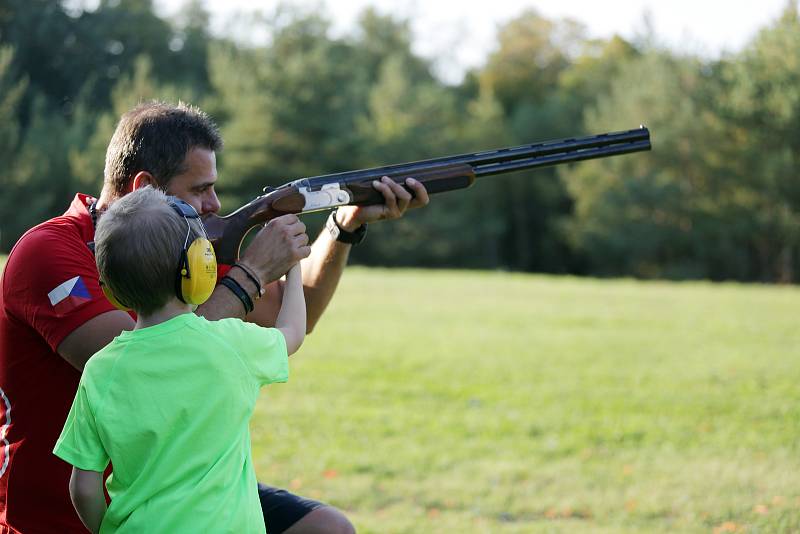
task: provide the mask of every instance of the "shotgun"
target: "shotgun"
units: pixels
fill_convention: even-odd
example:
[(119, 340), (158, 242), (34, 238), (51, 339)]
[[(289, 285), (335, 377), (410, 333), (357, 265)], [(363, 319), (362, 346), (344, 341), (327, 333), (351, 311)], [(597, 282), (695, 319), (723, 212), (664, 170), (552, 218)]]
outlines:
[(208, 236), (214, 247), (218, 262), (232, 265), (238, 258), (242, 241), (250, 230), (279, 216), (287, 214), (301, 214), (348, 205), (371, 205), (383, 203), (383, 196), (373, 188), (372, 182), (386, 176), (405, 187), (405, 179), (411, 177), (422, 183), (431, 194), (470, 187), (476, 178), (560, 164), (648, 150), (651, 148), (649, 131), (645, 126), (636, 129), (577, 138), (567, 138), (481, 152), (436, 158), (414, 162), (317, 176), (295, 180), (276, 188), (264, 187), (264, 193), (229, 215), (222, 217), (215, 214), (205, 215), (203, 219)]

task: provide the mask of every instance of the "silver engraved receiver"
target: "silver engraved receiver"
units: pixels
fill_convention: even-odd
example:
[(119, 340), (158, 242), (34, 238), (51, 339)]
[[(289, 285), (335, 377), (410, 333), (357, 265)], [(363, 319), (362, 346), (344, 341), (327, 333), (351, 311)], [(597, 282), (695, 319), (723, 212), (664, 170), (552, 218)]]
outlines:
[(304, 212), (326, 209), (349, 204), (351, 200), (349, 192), (341, 188), (339, 183), (324, 184), (319, 190), (312, 190), (307, 187), (299, 187), (298, 192), (304, 196), (305, 200)]

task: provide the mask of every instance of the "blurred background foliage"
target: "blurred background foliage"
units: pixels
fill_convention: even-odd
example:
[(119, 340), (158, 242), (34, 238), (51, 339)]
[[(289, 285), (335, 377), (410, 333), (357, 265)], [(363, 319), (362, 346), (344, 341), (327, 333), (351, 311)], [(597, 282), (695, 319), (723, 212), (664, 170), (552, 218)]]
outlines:
[(0, 252), (8, 252), (25, 229), (64, 211), (74, 192), (100, 193), (105, 149), (119, 115), (143, 99), (186, 100), (208, 111), (220, 125), (227, 146), (219, 155), (219, 193), (226, 213), (258, 194), (265, 185), (278, 185), (295, 178), (557, 138), (628, 129), (644, 123), (652, 130), (654, 151), (478, 181), (472, 190), (435, 197), (431, 206), (394, 223), (373, 225), (369, 239), (353, 251), (354, 262), (373, 265), (443, 266), (652, 278), (795, 282), (800, 258), (800, 19), (795, 1), (740, 52), (709, 60), (660, 48), (647, 34), (633, 43), (620, 38), (590, 39), (584, 26), (573, 20), (549, 20), (531, 9), (499, 28), (497, 45), (482, 68), (470, 71), (456, 86), (436, 78), (430, 61), (414, 54), (409, 21), (365, 10), (352, 34), (333, 38), (327, 15), (287, 4), (249, 23), (269, 36), (268, 44), (254, 45), (210, 34), (210, 15), (199, 0), (189, 0), (174, 18), (159, 17), (151, 0), (101, 0), (93, 11), (50, 0), (4, 0), (0, 7)]

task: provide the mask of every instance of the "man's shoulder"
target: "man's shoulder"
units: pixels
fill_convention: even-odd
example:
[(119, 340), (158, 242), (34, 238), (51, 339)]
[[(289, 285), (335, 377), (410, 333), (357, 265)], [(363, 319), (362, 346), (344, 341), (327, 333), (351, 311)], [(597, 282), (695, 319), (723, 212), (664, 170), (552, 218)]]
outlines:
[(85, 232), (92, 233), (93, 226), (87, 211), (78, 209), (82, 205), (93, 198), (86, 195), (77, 194), (69, 208), (64, 214), (53, 217), (34, 226), (23, 234), (12, 249), (12, 254), (15, 249), (37, 247), (42, 244), (50, 245), (54, 242), (63, 240), (69, 243), (72, 242), (86, 244), (84, 237), (91, 239), (91, 235), (84, 236)]
[[(80, 228), (61, 217), (57, 217), (40, 224), (26, 232), (18, 241), (10, 252), (5, 265), (2, 278), (2, 292), (5, 305), (15, 302), (21, 302), (27, 305), (40, 301), (44, 305), (56, 305), (51, 295), (60, 288), (74, 289), (80, 293), (79, 297), (90, 297), (80, 292), (87, 281), (86, 276), (93, 276), (96, 271), (93, 254), (82, 238)], [(34, 292), (38, 297), (34, 298)]]
[(80, 229), (64, 217), (58, 217), (44, 222), (29, 230), (19, 239), (10, 252), (6, 262), (3, 274), (3, 294), (6, 299), (20, 298), (29, 299), (30, 290), (46, 289), (45, 293), (57, 289), (59, 284), (66, 284), (83, 276), (94, 275), (96, 269), (92, 252), (82, 237)]
[(30, 259), (31, 255), (38, 260), (50, 261), (57, 260), (66, 252), (71, 252), (77, 250), (91, 252), (87, 244), (82, 238), (79, 226), (70, 217), (60, 216), (41, 223), (27, 231), (17, 242), (11, 250), (8, 260), (9, 267), (13, 267), (15, 261)]

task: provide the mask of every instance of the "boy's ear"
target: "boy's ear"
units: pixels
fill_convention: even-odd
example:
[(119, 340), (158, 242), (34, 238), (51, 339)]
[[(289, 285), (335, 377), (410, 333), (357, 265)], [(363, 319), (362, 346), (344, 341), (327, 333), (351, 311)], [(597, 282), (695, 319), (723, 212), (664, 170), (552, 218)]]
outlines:
[(150, 185), (157, 188), (157, 184), (155, 178), (149, 172), (145, 171), (140, 171), (136, 173), (131, 182), (131, 188), (129, 192), (131, 192), (143, 187)]

